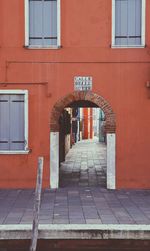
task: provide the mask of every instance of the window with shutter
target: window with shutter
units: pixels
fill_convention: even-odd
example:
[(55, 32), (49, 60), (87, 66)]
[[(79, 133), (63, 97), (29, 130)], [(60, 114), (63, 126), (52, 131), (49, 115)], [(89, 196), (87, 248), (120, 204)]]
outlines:
[(58, 46), (59, 44), (58, 23), (58, 6), (59, 0), (29, 0), (29, 8), (28, 6), (29, 12), (29, 46), (45, 47), (49, 47)]
[(113, 32), (114, 30), (113, 39), (113, 45), (120, 46), (131, 46), (131, 47), (145, 45), (144, 37), (145, 25), (145, 17), (144, 13), (145, 5), (145, 0), (115, 0), (113, 4), (114, 11), (113, 12), (114, 17), (113, 18)]
[(26, 150), (26, 144), (27, 142), (25, 128), (26, 121), (25, 112), (25, 95), (23, 94), (1, 94), (0, 92), (0, 151), (22, 151)]

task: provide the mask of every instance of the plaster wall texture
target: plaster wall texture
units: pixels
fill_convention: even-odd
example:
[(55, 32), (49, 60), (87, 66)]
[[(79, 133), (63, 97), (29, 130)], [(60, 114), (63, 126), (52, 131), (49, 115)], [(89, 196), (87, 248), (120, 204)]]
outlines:
[(24, 47), (25, 35), (24, 1), (17, 0), (9, 1), (1, 0), (0, 5), (0, 21), (1, 25), (0, 38), (0, 90), (23, 89), (29, 91), (29, 145), (30, 153), (25, 155), (0, 155), (0, 188), (30, 188), (35, 186), (37, 161), (38, 156), (44, 156), (44, 178), (43, 187), (49, 187), (50, 168), (50, 131), (54, 131), (51, 126), (51, 119), (54, 106), (61, 99), (74, 91), (74, 76), (93, 76), (93, 87), (92, 92), (104, 98), (108, 103), (112, 109), (115, 115), (116, 131), (116, 184), (117, 188), (150, 188), (149, 155), (150, 135), (149, 131), (150, 115), (150, 91), (146, 86), (146, 81), (150, 80), (150, 33), (149, 29), (150, 19), (150, 0), (146, 0), (146, 44), (145, 48), (140, 48), (112, 49), (111, 46), (112, 7), (111, 0), (95, 0), (93, 5), (90, 0), (67, 0), (61, 1), (61, 43), (62, 47), (59, 49), (29, 49)]

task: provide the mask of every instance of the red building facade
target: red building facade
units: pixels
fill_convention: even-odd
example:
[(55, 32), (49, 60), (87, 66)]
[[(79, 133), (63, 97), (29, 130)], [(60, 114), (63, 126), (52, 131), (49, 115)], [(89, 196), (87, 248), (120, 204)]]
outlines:
[[(150, 135), (149, 130), (150, 116), (149, 84), (150, 78), (150, 33), (149, 29), (150, 21), (150, 0), (128, 0), (124, 1), (118, 0), (67, 0), (45, 1), (14, 0), (10, 1), (0, 0), (0, 21), (1, 25), (0, 38), (0, 188), (25, 188), (34, 187), (36, 174), (37, 156), (44, 156), (44, 187), (59, 187), (58, 153), (59, 117), (65, 107), (74, 102), (91, 102), (104, 111), (106, 118), (105, 130), (107, 134), (108, 154), (108, 188), (150, 188), (150, 160), (149, 155)], [(75, 90), (74, 81), (75, 76), (92, 76), (92, 90)]]

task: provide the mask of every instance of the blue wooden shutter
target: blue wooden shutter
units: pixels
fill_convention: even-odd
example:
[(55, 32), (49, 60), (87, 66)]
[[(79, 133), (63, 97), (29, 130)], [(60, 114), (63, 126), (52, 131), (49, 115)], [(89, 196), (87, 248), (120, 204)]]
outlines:
[(43, 1), (41, 0), (29, 0), (29, 44), (32, 45), (42, 45), (43, 35)]
[(116, 0), (115, 11), (115, 44), (118, 45), (140, 45), (141, 43), (141, 26), (142, 6), (142, 0)]
[(0, 148), (1, 152), (3, 150), (9, 150), (9, 95), (0, 95)]
[(129, 38), (128, 39), (128, 44), (133, 45), (140, 45), (141, 43), (141, 23), (142, 5), (142, 1), (140, 0), (128, 0), (128, 33)]
[(24, 108), (24, 95), (20, 95), (16, 94), (18, 95), (10, 95), (10, 150), (24, 150), (25, 148), (25, 133)]
[(128, 0), (116, 0), (116, 11), (115, 9), (116, 14), (115, 23), (116, 27), (115, 29), (116, 35), (115, 33), (116, 41), (116, 45), (127, 45), (128, 26), (127, 18), (128, 6)]
[(44, 32), (43, 37), (44, 35), (44, 45), (57, 45), (57, 0), (44, 0), (44, 8), (43, 13), (44, 11), (43, 20), (44, 25), (43, 26)]
[(57, 0), (29, 0), (29, 40), (30, 45), (41, 46), (46, 46), (57, 45)]

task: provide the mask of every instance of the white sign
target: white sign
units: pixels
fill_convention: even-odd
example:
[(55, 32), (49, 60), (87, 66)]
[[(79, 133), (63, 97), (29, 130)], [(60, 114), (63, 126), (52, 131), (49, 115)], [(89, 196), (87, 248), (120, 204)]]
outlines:
[(92, 77), (88, 76), (83, 76), (85, 77), (81, 76), (78, 76), (74, 77), (74, 90), (77, 91), (79, 90), (82, 91), (92, 90)]

